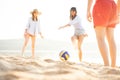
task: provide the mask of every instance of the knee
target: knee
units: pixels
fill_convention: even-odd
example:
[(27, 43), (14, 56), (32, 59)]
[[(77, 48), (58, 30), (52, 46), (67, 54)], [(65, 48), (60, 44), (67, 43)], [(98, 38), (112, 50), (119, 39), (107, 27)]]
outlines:
[(73, 35), (71, 38), (71, 41), (74, 41), (75, 39), (75, 37)]
[(96, 36), (97, 40), (97, 41), (101, 42), (105, 41), (105, 37), (101, 36)]

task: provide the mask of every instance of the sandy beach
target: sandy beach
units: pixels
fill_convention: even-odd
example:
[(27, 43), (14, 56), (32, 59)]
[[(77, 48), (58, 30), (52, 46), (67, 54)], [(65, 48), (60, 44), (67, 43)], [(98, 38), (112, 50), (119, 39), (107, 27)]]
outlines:
[[(20, 54), (20, 52), (23, 40), (1, 40), (0, 43), (1, 44), (0, 49), (0, 80), (120, 80), (120, 67), (118, 66), (114, 68), (108, 67), (103, 66), (101, 58), (99, 55), (95, 55), (98, 49), (94, 50), (96, 48), (89, 47), (89, 46), (85, 44), (83, 47), (85, 47), (84, 52), (85, 53), (91, 53), (91, 55), (85, 54), (83, 56), (83, 62), (78, 62), (77, 59), (77, 55), (75, 56), (72, 55), (71, 44), (64, 42), (54, 41), (46, 40), (40, 41), (40, 43), (37, 42), (36, 49), (36, 55), (35, 59), (32, 59), (28, 56), (31, 56), (30, 49), (30, 45), (28, 44), (27, 50), (25, 53), (25, 57), (21, 57)], [(69, 51), (71, 56), (69, 60), (67, 62), (63, 62), (60, 60), (58, 55), (60, 50), (63, 50), (61, 49), (65, 49)], [(56, 46), (54, 46), (52, 45), (54, 42)], [(63, 48), (63, 45), (67, 45), (65, 46)], [(98, 61), (93, 61), (96, 59)], [(52, 46), (50, 47), (51, 44)], [(91, 58), (91, 62), (90, 60)]]
[(18, 56), (0, 56), (0, 80), (120, 80), (120, 67), (116, 68), (107, 67), (101, 66), (103, 65), (95, 64), (91, 63), (83, 62), (79, 64), (77, 64), (73, 62), (67, 62), (55, 61), (51, 59), (46, 59), (42, 60), (38, 58), (34, 59), (27, 58), (23, 58)]

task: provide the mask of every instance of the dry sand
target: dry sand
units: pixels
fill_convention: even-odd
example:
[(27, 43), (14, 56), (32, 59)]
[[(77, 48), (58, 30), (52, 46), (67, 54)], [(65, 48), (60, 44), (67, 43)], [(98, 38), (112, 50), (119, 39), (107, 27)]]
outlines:
[(34, 58), (36, 59), (31, 59), (28, 57), (23, 57), (25, 58), (18, 56), (8, 56), (0, 55), (0, 80), (120, 80), (120, 67), (113, 68), (109, 67), (106, 67), (102, 65), (92, 63), (82, 62), (78, 64), (79, 63), (69, 62), (65, 62), (57, 61), (50, 59), (46, 59), (42, 60), (38, 57)]
[[(84, 51), (83, 58), (83, 62), (75, 62), (78, 57), (76, 53), (76, 57), (74, 52), (70, 52), (71, 58), (70, 56), (69, 62), (63, 62), (58, 59), (59, 51), (63, 49), (70, 51), (72, 48), (71, 44), (65, 42), (57, 41), (43, 40), (39, 41), (39, 39), (36, 43), (36, 52), (37, 50), (35, 59), (32, 59), (28, 57), (31, 56), (30, 45), (29, 43), (26, 50), (29, 50), (25, 52), (25, 57), (21, 57), (20, 54), (21, 48), (23, 44), (23, 40), (16, 40), (12, 39), (14, 40), (0, 40), (0, 80), (120, 80), (120, 67), (113, 68), (104, 66), (99, 62), (102, 62), (99, 52), (96, 45), (92, 43), (84, 43), (83, 48), (83, 53)], [(120, 57), (116, 56), (118, 57), (117, 63), (119, 63)], [(120, 49), (119, 47), (118, 50)], [(96, 63), (93, 62), (98, 62)], [(40, 49), (40, 53), (39, 51)]]

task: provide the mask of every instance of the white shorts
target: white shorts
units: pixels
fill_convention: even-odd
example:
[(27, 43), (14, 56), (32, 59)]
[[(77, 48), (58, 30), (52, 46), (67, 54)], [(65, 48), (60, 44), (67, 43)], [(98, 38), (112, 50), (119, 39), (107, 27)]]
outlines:
[(78, 36), (86, 34), (84, 29), (75, 29), (74, 34), (74, 36)]

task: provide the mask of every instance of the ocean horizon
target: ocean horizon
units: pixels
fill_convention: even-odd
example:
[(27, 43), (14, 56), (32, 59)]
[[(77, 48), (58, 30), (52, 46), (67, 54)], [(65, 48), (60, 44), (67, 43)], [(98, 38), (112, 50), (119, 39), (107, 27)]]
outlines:
[[(60, 60), (59, 55), (59, 53), (63, 50), (67, 50), (70, 55), (69, 61), (76, 62), (76, 63), (80, 63), (79, 60), (78, 55), (74, 48), (73, 47), (71, 42), (69, 40), (68, 42), (64, 41), (53, 40), (43, 39), (38, 39), (36, 40), (35, 51), (35, 55), (36, 57), (40, 57), (42, 59), (47, 59)], [(16, 56), (21, 56), (21, 50), (23, 45), (24, 39), (10, 39), (6, 40), (0, 40), (0, 55)], [(82, 46), (83, 54), (83, 61), (86, 62), (101, 64), (103, 64), (103, 62), (97, 46), (97, 43), (95, 42), (86, 42), (84, 41)], [(24, 53), (26, 57), (32, 56), (31, 55), (31, 49), (30, 45), (31, 47), (30, 40), (26, 48), (25, 53)], [(119, 52), (120, 48), (118, 44), (117, 43), (117, 66), (120, 66), (120, 62), (119, 64), (120, 58), (120, 53), (119, 55), (120, 51)]]

